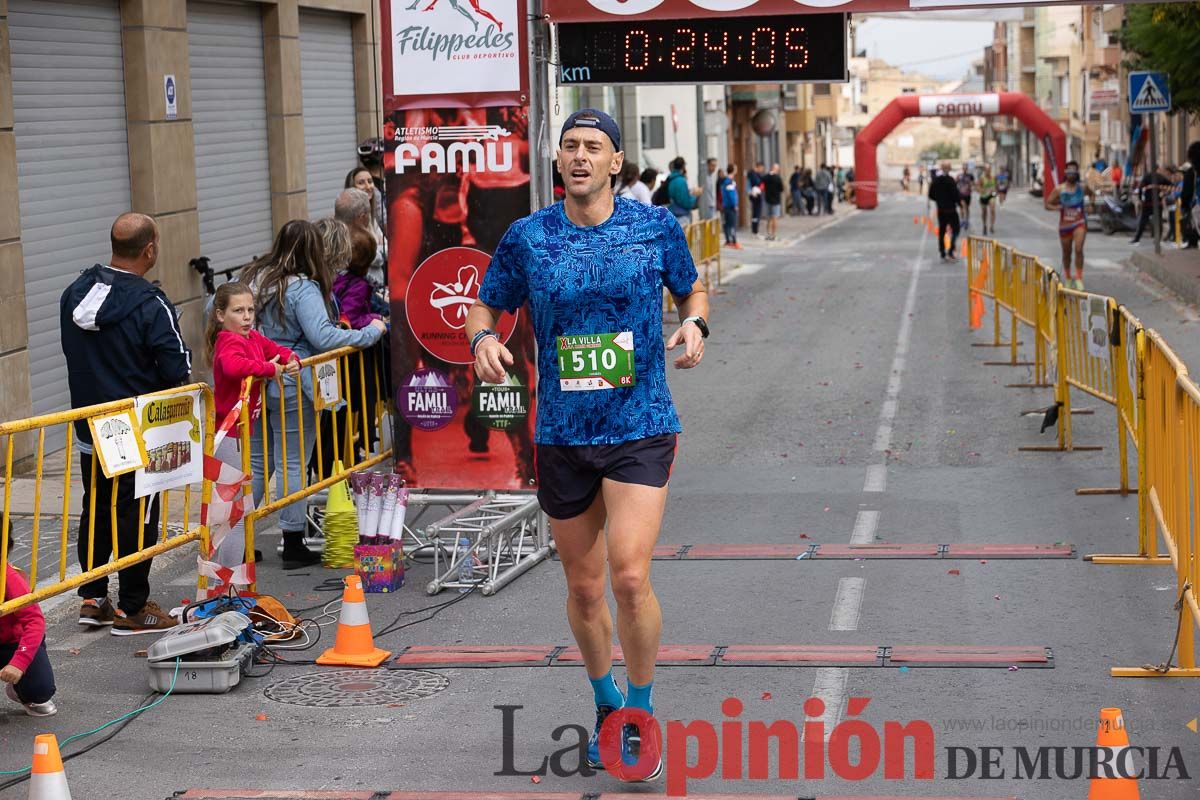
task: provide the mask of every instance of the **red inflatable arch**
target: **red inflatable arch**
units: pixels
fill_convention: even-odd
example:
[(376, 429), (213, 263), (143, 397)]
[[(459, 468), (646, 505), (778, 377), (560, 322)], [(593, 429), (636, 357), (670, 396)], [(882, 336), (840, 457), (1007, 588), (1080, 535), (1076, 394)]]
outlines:
[(1066, 137), (1058, 124), (1043, 111), (1025, 94), (1014, 92), (1001, 92), (973, 95), (907, 95), (896, 98), (883, 109), (874, 120), (859, 132), (855, 139), (855, 197), (858, 208), (869, 209), (877, 207), (878, 173), (876, 155), (879, 142), (905, 119), (915, 116), (978, 116), (1001, 115), (1015, 116), (1042, 140), (1045, 153), (1044, 163), (1044, 186), (1053, 187), (1061, 181), (1066, 158)]

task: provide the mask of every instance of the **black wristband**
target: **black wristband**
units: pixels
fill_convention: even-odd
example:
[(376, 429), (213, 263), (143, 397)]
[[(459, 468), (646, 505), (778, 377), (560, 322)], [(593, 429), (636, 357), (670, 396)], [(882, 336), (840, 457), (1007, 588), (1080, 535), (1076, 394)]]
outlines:
[(477, 333), (472, 339), (469, 350), (472, 356), (474, 356), (478, 345), (486, 336), (494, 336), (499, 342), (499, 334), (494, 330), (485, 328)]

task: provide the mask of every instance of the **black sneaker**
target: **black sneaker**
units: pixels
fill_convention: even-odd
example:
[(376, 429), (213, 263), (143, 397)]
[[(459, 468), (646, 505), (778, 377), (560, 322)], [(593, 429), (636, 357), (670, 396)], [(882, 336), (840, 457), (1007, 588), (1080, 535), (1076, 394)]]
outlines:
[(78, 623), (83, 626), (96, 628), (114, 625), (115, 610), (110, 600), (106, 596), (103, 600), (85, 599), (82, 603)]
[(589, 767), (596, 770), (605, 770), (599, 751), (599, 739), (601, 728), (606, 718), (618, 709), (605, 705), (596, 706), (596, 720), (593, 731), (588, 740), (586, 758), (586, 762)]
[[(640, 733), (637, 725), (631, 723), (623, 726), (622, 735), (622, 759), (625, 765), (630, 766), (636, 765), (640, 757)], [(663, 766), (661, 754), (654, 768), (644, 778), (638, 779), (634, 782), (648, 782), (658, 779), (663, 773)]]

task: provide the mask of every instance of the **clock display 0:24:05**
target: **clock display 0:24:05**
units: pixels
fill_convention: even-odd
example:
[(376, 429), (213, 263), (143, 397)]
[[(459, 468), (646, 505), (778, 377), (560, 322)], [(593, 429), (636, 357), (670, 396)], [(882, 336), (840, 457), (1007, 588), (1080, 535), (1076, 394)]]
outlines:
[(682, 20), (653, 20), (566, 24), (558, 25), (559, 84), (749, 83), (758, 82), (816, 82), (846, 80), (846, 17), (845, 13)]

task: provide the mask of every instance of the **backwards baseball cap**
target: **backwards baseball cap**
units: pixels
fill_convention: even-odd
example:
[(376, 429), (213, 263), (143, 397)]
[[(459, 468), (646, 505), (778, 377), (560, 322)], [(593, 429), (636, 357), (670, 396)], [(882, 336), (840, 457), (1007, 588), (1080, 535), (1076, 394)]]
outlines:
[(621, 136), (619, 127), (613, 118), (606, 113), (597, 109), (587, 108), (574, 112), (566, 119), (560, 132), (560, 145), (567, 131), (572, 129), (585, 127), (599, 130), (607, 135), (611, 140), (616, 151), (621, 151)]

